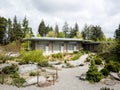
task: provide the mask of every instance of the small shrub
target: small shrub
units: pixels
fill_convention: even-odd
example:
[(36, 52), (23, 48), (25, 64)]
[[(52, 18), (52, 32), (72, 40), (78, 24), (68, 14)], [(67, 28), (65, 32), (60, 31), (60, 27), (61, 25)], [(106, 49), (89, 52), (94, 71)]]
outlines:
[(10, 76), (12, 78), (19, 78), (20, 77), (18, 72), (14, 72), (16, 73), (11, 73)]
[(80, 52), (78, 51), (73, 51), (74, 54), (78, 54)]
[(104, 67), (110, 71), (115, 72), (119, 72), (120, 70), (120, 63), (112, 61), (111, 61), (105, 65), (106, 66)]
[(104, 68), (100, 71), (104, 76), (108, 76), (110, 73), (108, 69)]
[(58, 53), (56, 54), (52, 54), (52, 57), (58, 59), (62, 59), (63, 57), (62, 53)]
[(2, 69), (2, 73), (3, 71), (6, 75), (7, 74), (15, 73), (18, 69), (17, 65), (12, 64), (11, 66), (7, 66)]
[(86, 78), (89, 82), (94, 83), (95, 82), (99, 82), (103, 77), (102, 73), (98, 71), (98, 69), (95, 65), (95, 64), (94, 60), (91, 60), (90, 66), (88, 71), (87, 72)]
[(36, 76), (38, 74), (35, 72), (31, 72), (30, 71), (29, 76)]
[(78, 57), (82, 56), (79, 54), (75, 54), (73, 58), (72, 59), (72, 60), (76, 60), (80, 58)]
[(40, 50), (35, 50), (33, 51), (23, 52), (22, 54), (22, 58), (23, 62), (29, 63), (30, 62), (35, 62), (40, 63), (38, 62), (44, 61), (45, 57), (43, 56), (43, 52)]
[(25, 82), (26, 82), (24, 78), (18, 77), (20, 78), (13, 78), (12, 84), (18, 87), (22, 87)]
[(47, 60), (43, 61), (42, 61), (38, 63), (38, 66), (42, 67), (46, 67), (50, 65), (49, 64)]
[(99, 65), (103, 63), (102, 62), (101, 58), (95, 58), (97, 59), (93, 59), (95, 60), (95, 64)]

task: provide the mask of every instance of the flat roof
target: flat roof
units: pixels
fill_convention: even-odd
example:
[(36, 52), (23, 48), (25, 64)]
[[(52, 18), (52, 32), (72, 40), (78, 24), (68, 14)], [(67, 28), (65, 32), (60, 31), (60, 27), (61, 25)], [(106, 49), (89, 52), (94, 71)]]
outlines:
[(56, 41), (88, 41), (90, 40), (85, 40), (74, 38), (58, 38), (46, 37), (32, 37), (30, 38), (24, 38), (25, 42), (26, 40), (35, 41), (43, 40)]

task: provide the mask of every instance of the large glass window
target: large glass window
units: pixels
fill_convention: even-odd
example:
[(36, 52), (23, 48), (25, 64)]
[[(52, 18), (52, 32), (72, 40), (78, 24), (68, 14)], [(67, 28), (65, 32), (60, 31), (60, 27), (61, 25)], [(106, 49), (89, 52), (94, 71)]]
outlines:
[(47, 51), (48, 53), (49, 48), (49, 44), (46, 42), (39, 42), (38, 45), (38, 49), (42, 50), (46, 52)]
[(54, 44), (54, 52), (59, 52), (63, 51), (64, 44), (61, 42), (57, 42), (55, 43)]
[(76, 43), (74, 42), (70, 42), (68, 45), (68, 50), (71, 51), (75, 51), (76, 49)]

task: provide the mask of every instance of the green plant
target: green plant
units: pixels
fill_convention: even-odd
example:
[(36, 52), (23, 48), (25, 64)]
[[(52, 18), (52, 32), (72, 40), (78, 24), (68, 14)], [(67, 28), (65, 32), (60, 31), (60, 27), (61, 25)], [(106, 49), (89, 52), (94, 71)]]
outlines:
[(26, 82), (24, 78), (18, 77), (20, 78), (13, 78), (12, 85), (14, 85), (18, 87), (22, 87), (25, 82)]
[(80, 52), (78, 51), (73, 51), (74, 54), (78, 54)]
[(45, 57), (43, 56), (43, 52), (40, 50), (35, 50), (33, 51), (23, 52), (22, 55), (22, 61), (25, 62), (29, 63), (30, 62), (35, 62), (40, 63), (38, 62), (44, 61)]
[(111, 61), (109, 62), (105, 65), (105, 69), (106, 68), (110, 71), (115, 72), (119, 72), (120, 70), (120, 63), (119, 62)]
[(104, 76), (108, 76), (110, 73), (110, 71), (108, 69), (104, 68), (100, 71)]
[(75, 54), (73, 58), (72, 59), (72, 60), (76, 60), (80, 58), (78, 57), (82, 56), (79, 54)]
[(18, 70), (18, 66), (13, 64), (11, 66), (7, 66), (2, 69), (2, 72), (6, 73), (4, 74), (9, 74), (14, 73)]
[(12, 78), (19, 78), (20, 77), (18, 72), (13, 72), (15, 73), (11, 73), (10, 76)]
[(102, 73), (98, 71), (98, 69), (95, 65), (95, 64), (94, 60), (91, 60), (90, 66), (88, 71), (87, 72), (86, 79), (90, 82), (94, 83), (95, 82), (99, 82), (103, 77)]
[(30, 71), (29, 76), (36, 76), (38, 74), (35, 72), (31, 72)]
[(99, 56), (95, 56), (94, 58), (95, 64), (99, 65), (102, 64), (102, 61), (100, 57)]
[(52, 54), (52, 57), (55, 58), (62, 58), (63, 57), (62, 53), (58, 53), (56, 54)]
[(39, 61), (38, 66), (42, 67), (46, 67), (50, 65), (49, 64), (47, 60), (45, 60), (40, 62)]

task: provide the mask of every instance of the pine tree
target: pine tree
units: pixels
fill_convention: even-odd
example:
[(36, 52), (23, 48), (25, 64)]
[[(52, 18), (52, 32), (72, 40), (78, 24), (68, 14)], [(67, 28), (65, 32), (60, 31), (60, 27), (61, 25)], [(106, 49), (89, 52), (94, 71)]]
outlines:
[(10, 18), (9, 18), (7, 22), (8, 34), (8, 42), (12, 42), (12, 37), (13, 33), (12, 22)]
[(65, 35), (65, 37), (68, 37), (69, 28), (67, 22), (65, 22), (63, 27), (63, 31)]
[(17, 17), (15, 15), (13, 22), (13, 34), (12, 39), (15, 41), (23, 38), (24, 37), (23, 32), (21, 26), (21, 24), (17, 22)]
[(39, 25), (38, 30), (39, 34), (43, 37), (44, 36), (46, 36), (46, 27), (44, 21), (42, 20)]
[(102, 73), (98, 71), (97, 65), (96, 67), (95, 64), (94, 60), (91, 60), (90, 66), (88, 72), (87, 70), (87, 74), (86, 79), (91, 82), (99, 82), (103, 77)]
[(115, 48), (114, 51), (114, 55), (116, 58), (116, 60), (120, 62), (120, 24), (118, 28), (118, 29), (115, 30), (115, 39), (116, 43), (117, 43)]
[(5, 44), (6, 42), (6, 31), (7, 23), (7, 19), (3, 17), (0, 17), (0, 44)]
[(29, 31), (29, 29), (28, 24), (29, 24), (27, 19), (28, 18), (24, 17), (22, 25), (23, 27), (23, 37), (25, 37), (25, 36)]
[(59, 28), (57, 24), (55, 26), (55, 32), (56, 38), (58, 36), (59, 32)]

